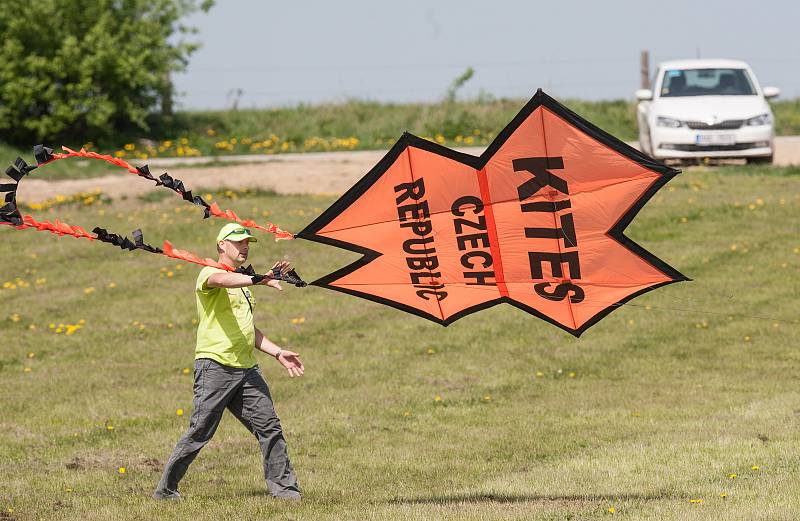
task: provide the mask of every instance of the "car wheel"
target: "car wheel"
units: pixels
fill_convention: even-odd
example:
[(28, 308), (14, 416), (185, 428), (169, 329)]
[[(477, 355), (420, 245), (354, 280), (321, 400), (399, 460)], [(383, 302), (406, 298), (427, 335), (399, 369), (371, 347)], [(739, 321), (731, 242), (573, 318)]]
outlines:
[(769, 156), (751, 157), (746, 158), (747, 164), (773, 164), (773, 155)]

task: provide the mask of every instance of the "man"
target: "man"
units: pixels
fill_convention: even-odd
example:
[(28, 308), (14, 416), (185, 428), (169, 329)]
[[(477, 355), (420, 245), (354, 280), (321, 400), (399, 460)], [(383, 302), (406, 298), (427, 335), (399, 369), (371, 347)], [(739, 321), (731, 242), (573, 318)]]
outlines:
[[(263, 285), (282, 290), (279, 282), (270, 276), (257, 282), (250, 276), (205, 266), (196, 280), (195, 292), (199, 319), (195, 357), (193, 410), (188, 430), (177, 444), (165, 467), (163, 475), (153, 496), (158, 499), (180, 499), (178, 483), (203, 446), (212, 438), (227, 407), (258, 440), (263, 455), (264, 473), (269, 491), (275, 498), (300, 499), (300, 490), (288, 454), (280, 423), (273, 406), (271, 395), (254, 356), (254, 348), (275, 357), (291, 377), (304, 375), (304, 367), (297, 353), (282, 349), (270, 341), (254, 324), (252, 311), (255, 301), (248, 286)], [(224, 226), (216, 237), (219, 262), (238, 268), (247, 260), (251, 242), (258, 242), (247, 229), (235, 222)], [(272, 267), (284, 274), (289, 270), (289, 263), (281, 260)]]

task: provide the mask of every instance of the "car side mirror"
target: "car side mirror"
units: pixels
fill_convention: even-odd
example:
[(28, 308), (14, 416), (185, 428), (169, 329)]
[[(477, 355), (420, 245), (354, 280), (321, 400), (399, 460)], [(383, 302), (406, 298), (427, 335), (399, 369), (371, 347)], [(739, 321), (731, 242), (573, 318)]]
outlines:
[(763, 94), (764, 98), (769, 99), (773, 98), (778, 97), (780, 93), (780, 89), (776, 87), (768, 86), (762, 89)]
[(652, 90), (648, 89), (638, 89), (635, 94), (637, 101), (648, 101), (653, 99), (653, 94)]

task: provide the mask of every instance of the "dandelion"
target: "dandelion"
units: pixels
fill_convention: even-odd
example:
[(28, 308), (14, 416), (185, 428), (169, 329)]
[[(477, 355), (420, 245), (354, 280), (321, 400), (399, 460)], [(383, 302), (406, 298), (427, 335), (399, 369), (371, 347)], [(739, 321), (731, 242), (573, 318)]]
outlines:
[(122, 475), (124, 475), (126, 472), (126, 468), (124, 467), (119, 467), (118, 469), (118, 473)]
[(73, 325), (69, 324), (71, 325), (67, 325), (66, 331), (66, 335), (70, 335), (82, 327), (81, 325)]
[(181, 408), (178, 408), (176, 411), (176, 415), (179, 416), (183, 416), (184, 412), (185, 411)]
[(751, 466), (751, 470), (755, 471), (759, 471), (760, 469), (760, 467), (756, 465), (752, 465), (754, 466)]
[(169, 323), (168, 322), (167, 327), (171, 329), (171, 328), (175, 327), (173, 325), (173, 323)]
[(730, 245), (730, 251), (736, 251), (738, 247), (736, 243)]
[(36, 355), (35, 352), (29, 352), (27, 355), (28, 358), (30, 359), (35, 358)]
[(574, 372), (569, 372), (568, 375), (569, 378), (574, 378), (576, 377), (576, 373)]
[(436, 351), (434, 349), (430, 348), (427, 349), (427, 354), (431, 355), (436, 353)]
[(86, 321), (84, 320), (86, 319), (80, 319), (78, 322), (79, 325), (84, 325)]
[(440, 395), (436, 395), (434, 398), (434, 402), (438, 402), (437, 403), (442, 401), (442, 397)]
[(24, 367), (23, 370), (24, 373), (28, 373), (32, 372), (32, 368), (30, 367)]
[(166, 274), (167, 277), (170, 278), (174, 276), (174, 273), (171, 271), (167, 271)]
[(614, 514), (616, 511), (615, 507), (612, 506), (607, 509), (608, 514), (609, 513)]
[(693, 498), (695, 499), (690, 499), (689, 502), (693, 504), (701, 504), (705, 501), (701, 498)]
[(182, 369), (182, 374), (187, 375), (190, 373), (190, 369), (187, 367)]
[(95, 290), (95, 288), (93, 287), (88, 287), (84, 289), (84, 293), (88, 295), (89, 294), (93, 293)]
[(299, 324), (303, 324), (305, 321), (305, 317), (297, 317), (291, 319), (291, 323), (296, 325)]
[(751, 337), (749, 336), (745, 336), (744, 339), (745, 342), (749, 342), (751, 339)]
[(117, 286), (115, 282), (111, 282), (106, 286), (110, 289), (113, 289), (117, 287)]
[(21, 319), (20, 315), (18, 313), (14, 313), (8, 317), (13, 322), (19, 322)]
[(491, 395), (485, 395), (483, 398), (484, 401), (488, 402), (492, 400), (492, 399)]
[(69, 487), (66, 487), (65, 490), (65, 492), (69, 493), (73, 492), (73, 489)]
[(107, 431), (112, 431), (114, 430), (114, 426), (111, 424), (107, 424), (106, 427)]
[(728, 476), (729, 479), (735, 479), (737, 478), (737, 474), (735, 473), (730, 473)]
[(539, 378), (543, 377), (544, 375), (545, 374), (541, 371), (537, 371), (536, 373), (536, 377)]
[(41, 285), (45, 284), (47, 279), (45, 278), (38, 278), (35, 280), (35, 284), (37, 285)]
[(58, 334), (62, 333), (65, 330), (61, 327), (59, 327), (55, 329), (55, 333)]
[(728, 496), (729, 495), (725, 492), (721, 492), (719, 495), (722, 499), (726, 499)]
[(406, 410), (405, 412), (404, 410), (403, 416), (406, 417), (410, 417), (411, 413), (410, 411)]

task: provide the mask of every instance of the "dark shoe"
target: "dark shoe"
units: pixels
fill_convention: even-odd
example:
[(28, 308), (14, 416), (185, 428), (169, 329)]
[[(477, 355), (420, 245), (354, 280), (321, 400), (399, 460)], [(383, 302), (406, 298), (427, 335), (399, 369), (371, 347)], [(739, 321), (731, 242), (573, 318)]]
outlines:
[(152, 497), (155, 499), (164, 500), (181, 500), (183, 499), (177, 490), (171, 490), (165, 489), (167, 490), (157, 490), (153, 493)]
[(282, 493), (278, 495), (274, 495), (275, 498), (278, 499), (293, 501), (301, 501), (301, 493), (294, 491), (288, 491)]

